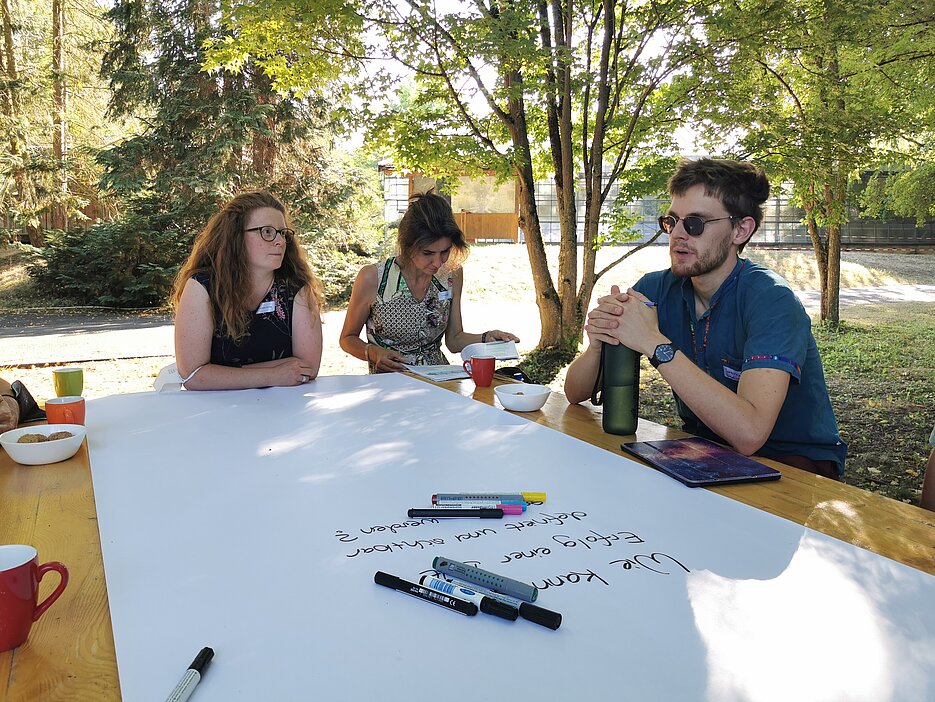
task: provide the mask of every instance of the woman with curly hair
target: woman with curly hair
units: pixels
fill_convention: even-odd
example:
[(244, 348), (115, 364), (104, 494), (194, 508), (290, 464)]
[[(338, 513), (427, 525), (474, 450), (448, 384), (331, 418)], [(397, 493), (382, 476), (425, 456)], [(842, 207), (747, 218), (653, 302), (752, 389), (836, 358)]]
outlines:
[(241, 193), (223, 206), (196, 237), (192, 253), (177, 276), (173, 298), (176, 307), (175, 330), (176, 365), (187, 390), (216, 390), (298, 385), (310, 381), (318, 375), (322, 350), (321, 311), (321, 286), (309, 267), (281, 200), (266, 191)]
[[(378, 372), (405, 371), (405, 365), (443, 365), (449, 363), (440, 348), (443, 335), (450, 351), (457, 353), (470, 343), (503, 340), (520, 341), (514, 334), (494, 329), (479, 335), (463, 331), (460, 305), (463, 280), (461, 265), (468, 252), (468, 246), (454, 218), (451, 206), (442, 196), (430, 192), (414, 198), (399, 224), (397, 255), (361, 269), (355, 281), (339, 343), (348, 354), (367, 361), (371, 373)], [(361, 340), (360, 332), (366, 326), (367, 342)]]

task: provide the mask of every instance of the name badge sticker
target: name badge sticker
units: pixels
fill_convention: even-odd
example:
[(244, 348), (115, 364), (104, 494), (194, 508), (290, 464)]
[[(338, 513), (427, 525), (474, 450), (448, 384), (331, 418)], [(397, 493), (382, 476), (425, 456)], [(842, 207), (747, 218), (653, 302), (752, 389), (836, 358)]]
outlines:
[(727, 365), (723, 365), (722, 368), (724, 376), (727, 379), (735, 382), (739, 382), (741, 375), (741, 371), (733, 368)]
[(441, 301), (450, 300), (453, 298), (453, 294), (451, 290), (439, 291), (438, 298)]
[(256, 310), (256, 314), (262, 314), (269, 313), (275, 311), (275, 301), (266, 301), (261, 304)]

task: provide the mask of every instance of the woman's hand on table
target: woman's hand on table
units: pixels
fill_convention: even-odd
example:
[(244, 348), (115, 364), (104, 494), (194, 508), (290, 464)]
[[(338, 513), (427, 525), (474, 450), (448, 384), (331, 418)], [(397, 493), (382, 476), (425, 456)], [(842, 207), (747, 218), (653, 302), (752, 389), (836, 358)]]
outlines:
[(368, 357), (372, 363), (376, 372), (390, 372), (405, 371), (405, 357), (395, 351), (380, 346), (376, 344), (368, 344), (367, 349), (367, 353)]
[[(268, 366), (271, 376), (272, 384), (276, 386), (286, 387), (298, 385), (309, 382), (317, 376), (317, 369), (298, 357), (290, 357), (274, 365)], [(259, 367), (264, 364), (255, 364), (255, 367)]]
[(498, 341), (509, 341), (518, 342), (521, 340), (517, 336), (511, 333), (496, 329), (494, 329), (486, 332), (483, 336), (485, 336), (487, 342)]

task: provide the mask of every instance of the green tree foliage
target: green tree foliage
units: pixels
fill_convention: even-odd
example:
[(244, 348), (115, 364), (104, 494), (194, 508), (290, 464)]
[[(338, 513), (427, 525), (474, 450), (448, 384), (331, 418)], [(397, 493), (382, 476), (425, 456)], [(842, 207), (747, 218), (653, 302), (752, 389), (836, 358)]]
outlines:
[[(101, 20), (102, 8), (93, 0), (71, 0), (63, 5), (60, 20), (64, 28), (60, 47), (64, 71), (54, 72), (52, 57), (52, 3), (33, 0), (3, 1), (4, 35), (0, 79), (0, 130), (5, 136), (0, 141), (0, 207), (7, 216), (11, 233), (28, 232), (33, 244), (42, 244), (49, 214), (58, 208), (76, 225), (91, 216), (106, 214), (113, 204), (99, 197), (97, 182), (101, 170), (94, 160), (95, 152), (114, 140), (122, 128), (103, 117), (108, 94), (99, 74), (101, 46), (109, 37), (109, 26)], [(52, 132), (55, 78), (59, 78), (65, 148), (60, 159), (56, 157)], [(54, 225), (61, 227), (61, 217)]]
[(920, 227), (928, 220), (935, 218), (935, 155), (919, 163), (911, 161), (895, 171), (891, 168), (877, 172), (860, 194), (860, 201), (866, 214), (883, 220), (893, 216), (913, 218)]
[[(268, 73), (252, 61), (241, 62), (239, 72), (205, 70), (206, 47), (223, 45), (229, 37), (219, 20), (219, 8), (210, 3), (192, 1), (118, 0), (106, 15), (115, 26), (115, 36), (103, 59), (103, 72), (109, 77), (112, 97), (109, 113), (112, 118), (138, 117), (142, 130), (97, 155), (104, 169), (101, 184), (123, 203), (119, 218), (98, 226), (87, 236), (73, 233), (53, 239), (46, 251), (47, 266), (34, 269), (60, 290), (81, 301), (122, 306), (154, 305), (164, 300), (195, 235), (221, 202), (243, 189), (266, 188), (278, 194), (292, 209), (297, 225), (317, 240), (320, 248), (367, 249), (377, 237), (374, 225), (354, 226), (347, 210), (351, 205), (364, 219), (378, 207), (371, 185), (356, 166), (336, 158), (332, 142), (335, 124), (330, 99), (312, 94), (302, 97), (276, 91)], [(89, 263), (80, 276), (72, 268)], [(330, 229), (319, 226), (320, 221), (330, 222)]]
[[(774, 183), (790, 182), (792, 195), (803, 206), (820, 273), (822, 293), (821, 318), (837, 324), (839, 313), (840, 232), (848, 216), (847, 197), (852, 183), (876, 164), (890, 162), (924, 129), (925, 113), (931, 114), (932, 20), (920, 4), (907, 0), (774, 0), (725, 3), (708, 29), (712, 45), (720, 48), (693, 66), (697, 74), (705, 77), (708, 88), (696, 101), (696, 117), (708, 126), (709, 145), (720, 151), (761, 160), (770, 169)], [(930, 79), (919, 81), (926, 72)]]
[[(361, 59), (360, 37), (380, 37), (364, 53), (377, 59), (388, 58), (415, 82), (391, 104), (383, 103), (370, 81), (360, 93), (358, 107), (375, 149), (383, 156), (390, 149), (396, 165), (439, 177), (493, 172), (517, 184), (520, 217), (536, 287), (542, 325), (541, 347), (576, 348), (595, 281), (607, 271), (595, 271), (596, 248), (629, 235), (625, 214), (603, 207), (617, 187), (627, 196), (660, 191), (675, 153), (670, 134), (679, 123), (678, 108), (688, 97), (690, 82), (683, 72), (697, 49), (700, 8), (685, 0), (648, 3), (602, 2), (455, 2), (441, 5), (423, 0), (330, 3), (242, 2), (231, 16), (232, 55), (253, 57), (270, 71), (278, 85), (306, 87), (309, 67), (334, 55), (344, 56), (355, 76), (380, 76)], [(559, 194), (562, 251), (556, 280), (548, 268), (533, 182), (545, 174), (554, 177)], [(309, 47), (306, 27), (345, 27), (347, 15), (367, 20), (358, 36), (325, 31), (321, 42)], [(578, 247), (577, 191), (584, 189), (583, 246)], [(263, 52), (276, 43), (294, 48), (287, 61)]]
[[(517, 183), (519, 213), (534, 279), (542, 327), (539, 349), (560, 347), (567, 358), (576, 349), (595, 282), (618, 262), (596, 272), (596, 251), (601, 245), (632, 240), (631, 221), (622, 208), (607, 208), (619, 188), (619, 202), (661, 190), (676, 154), (671, 132), (680, 124), (679, 109), (691, 93), (691, 81), (683, 72), (699, 48), (701, 8), (690, 2), (627, 3), (614, 1), (577, 3), (513, 2), (458, 3), (445, 13), (432, 2), (411, 0), (381, 5), (380, 23), (395, 59), (415, 73), (415, 90), (384, 111), (375, 124), (374, 138), (391, 144), (396, 165), (438, 175), (494, 172)], [(559, 267), (554, 279), (546, 261), (539, 211), (534, 196), (536, 178), (554, 177), (561, 229)], [(584, 192), (583, 228), (579, 231), (576, 194)]]

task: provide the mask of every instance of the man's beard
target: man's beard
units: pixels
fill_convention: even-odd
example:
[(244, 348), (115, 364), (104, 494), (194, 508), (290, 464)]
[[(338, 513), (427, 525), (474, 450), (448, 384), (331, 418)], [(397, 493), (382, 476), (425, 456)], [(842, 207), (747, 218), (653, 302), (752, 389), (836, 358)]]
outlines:
[(680, 264), (675, 262), (671, 262), (671, 270), (674, 275), (685, 278), (701, 276), (711, 272), (719, 267), (726, 261), (730, 254), (731, 246), (731, 237), (728, 236), (723, 239), (721, 244), (718, 248), (708, 251), (699, 257), (692, 264)]

